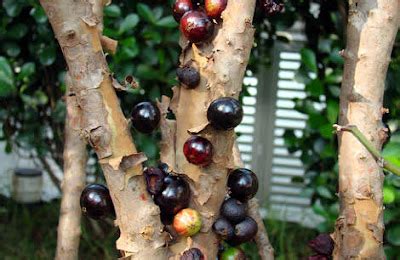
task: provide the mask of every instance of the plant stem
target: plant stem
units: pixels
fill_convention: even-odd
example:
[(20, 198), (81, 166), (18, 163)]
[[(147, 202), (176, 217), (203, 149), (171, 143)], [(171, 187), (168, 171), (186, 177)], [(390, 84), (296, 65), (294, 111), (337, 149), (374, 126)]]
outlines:
[(352, 133), (364, 146), (375, 158), (377, 160), (382, 163), (382, 167), (386, 170), (389, 171), (398, 176), (400, 176), (400, 168), (386, 160), (382, 155), (366, 137), (355, 125), (348, 125), (344, 126), (336, 125), (336, 124), (332, 126), (337, 130), (337, 132), (343, 131), (347, 131)]

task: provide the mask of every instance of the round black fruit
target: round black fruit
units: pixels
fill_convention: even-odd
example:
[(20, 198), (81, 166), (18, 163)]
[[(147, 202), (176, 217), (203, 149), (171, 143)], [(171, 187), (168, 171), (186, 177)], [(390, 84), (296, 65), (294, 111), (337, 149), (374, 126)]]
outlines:
[(188, 207), (190, 199), (190, 188), (187, 182), (181, 178), (176, 176), (168, 176), (164, 178), (164, 182), (163, 189), (161, 193), (155, 196), (155, 203), (160, 206), (161, 210), (168, 214), (175, 214), (181, 210)]
[(154, 167), (149, 167), (144, 170), (144, 174), (146, 181), (147, 190), (151, 195), (155, 195), (159, 194), (162, 190), (164, 183), (164, 178), (168, 175), (161, 170), (161, 169)]
[(238, 168), (230, 173), (227, 186), (228, 186), (230, 190), (230, 196), (244, 202), (254, 197), (258, 190), (258, 179), (256, 175), (251, 170), (243, 168)]
[(99, 184), (91, 184), (86, 186), (84, 190), (82, 191), (80, 199), (80, 205), (83, 213), (89, 217), (94, 219), (98, 219), (114, 215), (114, 209), (112, 201), (109, 192), (108, 188), (103, 185)]
[(239, 101), (233, 98), (228, 97), (224, 97), (213, 101), (210, 105), (207, 112), (207, 117), (209, 122), (215, 129), (220, 130), (230, 130), (234, 128), (239, 125), (242, 120), (243, 116), (243, 111)]
[(213, 230), (218, 236), (224, 240), (229, 240), (233, 238), (234, 236), (234, 228), (230, 222), (226, 219), (222, 217), (219, 217), (214, 223), (212, 227)]
[(224, 217), (233, 224), (236, 224), (242, 221), (246, 218), (246, 212), (247, 210), (246, 205), (241, 202), (240, 201), (233, 198), (228, 198), (230, 199), (225, 200), (221, 206), (220, 212), (223, 217)]
[(254, 219), (250, 217), (246, 217), (246, 218), (235, 226), (235, 234), (233, 238), (231, 240), (227, 240), (227, 242), (231, 245), (235, 246), (249, 241), (253, 239), (257, 233), (258, 232), (258, 228), (257, 223)]
[(176, 73), (177, 73), (178, 80), (186, 86), (191, 89), (196, 87), (199, 85), (200, 81), (200, 75), (198, 71), (194, 68), (189, 66), (184, 66), (186, 67), (178, 68)]
[(159, 110), (153, 103), (149, 102), (142, 102), (134, 106), (131, 116), (132, 121), (132, 125), (140, 132), (145, 133), (150, 133), (155, 130), (158, 126), (160, 121), (160, 112)]
[(180, 258), (180, 260), (203, 260), (205, 259), (204, 255), (201, 251), (200, 249), (196, 248), (190, 248), (184, 252)]
[(170, 171), (168, 164), (161, 162), (158, 164), (158, 168), (161, 170), (167, 175), (171, 172)]

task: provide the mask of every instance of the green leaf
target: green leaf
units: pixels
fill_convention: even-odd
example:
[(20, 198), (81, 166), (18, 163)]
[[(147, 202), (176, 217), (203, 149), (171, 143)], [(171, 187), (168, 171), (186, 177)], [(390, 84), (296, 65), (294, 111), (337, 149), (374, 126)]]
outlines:
[(335, 100), (329, 99), (327, 103), (327, 115), (328, 121), (332, 124), (336, 123), (337, 121), (338, 116), (339, 112), (339, 104), (337, 100)]
[(331, 139), (331, 138), (333, 134), (333, 129), (332, 124), (326, 124), (321, 126), (320, 125), (319, 131), (322, 137), (326, 138), (327, 139)]
[(155, 17), (152, 11), (148, 5), (141, 3), (140, 2), (137, 6), (137, 11), (140, 16), (141, 17), (146, 21), (152, 24), (155, 24), (156, 22), (156, 21)]
[(396, 198), (396, 191), (393, 187), (387, 186), (386, 185), (383, 189), (384, 201), (385, 204), (390, 204), (394, 202)]
[(392, 244), (396, 246), (400, 246), (400, 225), (398, 224), (393, 227), (390, 228), (387, 233), (387, 240)]
[(306, 91), (313, 97), (317, 97), (317, 98), (323, 94), (324, 94), (324, 88), (322, 82), (318, 79), (314, 79), (306, 85)]
[(136, 14), (130, 14), (124, 19), (120, 25), (118, 33), (121, 34), (127, 31), (136, 27), (139, 22), (139, 16)]
[(315, 53), (310, 49), (304, 48), (301, 51), (301, 59), (303, 64), (312, 72), (316, 73), (317, 71), (317, 62)]
[(160, 27), (171, 28), (176, 28), (178, 25), (174, 18), (172, 16), (168, 16), (161, 19), (156, 22), (156, 25)]
[(3, 3), (3, 7), (4, 7), (6, 11), (8, 16), (15, 17), (19, 15), (21, 11), (23, 6), (20, 2), (21, 1), (13, 0), (4, 0)]
[(20, 53), (21, 49), (20, 49), (19, 45), (14, 42), (5, 42), (2, 47), (5, 51), (8, 56), (13, 57), (17, 57)]
[(25, 24), (19, 23), (14, 25), (9, 29), (7, 31), (7, 36), (12, 39), (20, 39), (24, 36), (25, 36), (28, 31), (28, 28)]
[(122, 56), (121, 60), (130, 59), (136, 57), (139, 53), (139, 47), (137, 43), (136, 38), (132, 37), (128, 37), (130, 38), (125, 39), (122, 41), (121, 42), (121, 46), (120, 51)]
[(316, 189), (317, 193), (322, 197), (330, 199), (334, 197), (332, 195), (331, 193), (327, 187), (323, 186), (318, 186)]
[(105, 16), (112, 17), (120, 17), (121, 15), (121, 10), (119, 6), (114, 4), (112, 4), (104, 8), (104, 12)]
[(14, 84), (14, 77), (11, 66), (6, 58), (0, 56), (0, 97), (7, 97), (13, 94), (16, 90), (16, 88)]
[[(382, 154), (386, 161), (387, 160), (396, 165), (399, 167), (400, 167), (400, 143), (390, 141), (385, 147), (382, 153)], [(393, 141), (393, 138), (392, 139)]]
[(53, 64), (56, 58), (56, 51), (54, 47), (53, 46), (49, 46), (41, 49), (38, 51), (40, 63), (46, 66)]
[(25, 63), (21, 68), (21, 70), (19, 74), (18, 75), (18, 80), (22, 80), (30, 76), (35, 73), (36, 67), (35, 63), (31, 62), (27, 62), (29, 63)]
[(43, 8), (41, 6), (37, 6), (37, 7), (31, 9), (30, 14), (35, 20), (37, 23), (41, 24), (47, 22), (47, 17), (45, 13)]

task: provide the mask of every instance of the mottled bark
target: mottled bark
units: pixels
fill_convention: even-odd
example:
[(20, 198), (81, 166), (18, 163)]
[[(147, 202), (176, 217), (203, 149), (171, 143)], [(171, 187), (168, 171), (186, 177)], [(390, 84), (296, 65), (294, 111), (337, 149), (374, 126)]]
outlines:
[[(356, 125), (367, 137), (377, 149), (381, 149), (385, 134), (384, 127), (382, 123), (382, 104), (384, 89), (384, 84), (393, 44), (398, 28), (400, 17), (400, 0), (370, 0), (360, 1), (350, 0), (347, 30), (347, 45), (343, 53), (345, 61), (343, 79), (340, 100), (340, 125)], [(358, 140), (348, 132), (339, 132), (339, 179), (340, 215), (336, 223), (334, 259), (385, 259), (383, 248), (383, 234), (384, 230), (382, 194), (383, 178), (382, 170), (374, 158)]]
[(159, 208), (153, 204), (151, 198), (146, 192), (141, 163), (146, 159), (144, 155), (137, 152), (128, 128), (127, 122), (121, 110), (118, 99), (112, 86), (112, 79), (106, 61), (101, 43), (103, 6), (108, 1), (96, 0), (87, 1), (83, 0), (40, 0), (44, 8), (60, 45), (68, 66), (68, 72), (75, 90), (78, 105), (82, 111), (81, 132), (96, 152), (109, 188), (116, 212), (117, 218), (115, 222), (120, 228), (120, 237), (117, 242), (117, 247), (123, 254), (125, 258), (140, 259), (166, 259), (165, 237), (159, 217)]
[(66, 102), (67, 112), (65, 125), (64, 157), (64, 174), (62, 184), (62, 196), (60, 214), (57, 235), (57, 242), (56, 259), (63, 260), (74, 260), (78, 259), (78, 255), (81, 230), (81, 220), (80, 195), (85, 185), (86, 177), (85, 171), (86, 167), (87, 159), (86, 142), (80, 136), (80, 116), (81, 112), (77, 104), (76, 96), (71, 90), (69, 77), (66, 78), (68, 89), (66, 97)]
[[(227, 192), (226, 183), (229, 170), (235, 167), (232, 151), (236, 136), (234, 131), (216, 131), (209, 126), (206, 116), (207, 108), (212, 101), (221, 97), (238, 97), (242, 87), (243, 78), (254, 39), (254, 30), (252, 23), (256, 0), (236, 0), (230, 1), (222, 15), (222, 21), (217, 25), (213, 40), (207, 43), (199, 44), (189, 44), (184, 37), (180, 40), (183, 51), (180, 60), (181, 65), (189, 64), (197, 69), (201, 75), (200, 85), (195, 89), (187, 89), (183, 87), (174, 89), (174, 96), (170, 106), (176, 116), (176, 163), (173, 167), (175, 171), (187, 175), (191, 181), (192, 191), (191, 207), (197, 209), (202, 216), (203, 225), (200, 233), (189, 239), (183, 239), (170, 247), (172, 252), (178, 255), (187, 247), (196, 247), (203, 251), (208, 259), (215, 259), (218, 249), (219, 240), (211, 230), (211, 226), (219, 214), (219, 208)], [(206, 167), (199, 167), (189, 163), (183, 154), (182, 147), (191, 134), (198, 134), (210, 140), (214, 148), (214, 154), (212, 164)]]

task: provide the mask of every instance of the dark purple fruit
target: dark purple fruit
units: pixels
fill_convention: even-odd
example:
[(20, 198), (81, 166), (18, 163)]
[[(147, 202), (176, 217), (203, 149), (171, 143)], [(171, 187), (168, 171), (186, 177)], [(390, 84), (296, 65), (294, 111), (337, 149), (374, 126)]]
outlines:
[(183, 34), (190, 42), (194, 43), (198, 43), (206, 41), (210, 39), (213, 34), (214, 29), (214, 25), (208, 16), (204, 12), (200, 11), (189, 11), (184, 14), (180, 21), (180, 29)]
[(226, 241), (231, 245), (238, 245), (249, 241), (253, 239), (257, 233), (258, 229), (258, 226), (256, 221), (252, 218), (247, 216), (244, 220), (237, 224), (236, 223), (235, 229), (235, 233), (234, 237), (230, 240)]
[(226, 219), (222, 217), (219, 217), (214, 223), (212, 227), (213, 231), (222, 239), (225, 240), (229, 240), (233, 238), (234, 236), (234, 228), (230, 222)]
[(213, 150), (212, 144), (206, 139), (202, 137), (198, 136), (191, 136), (185, 143), (183, 148), (183, 152), (188, 162), (200, 166), (206, 166), (210, 164), (212, 160)]
[(233, 247), (232, 247), (225, 249), (222, 253), (219, 259), (222, 260), (245, 260), (247, 259), (245, 254), (241, 249)]
[(155, 130), (158, 126), (160, 121), (160, 112), (159, 110), (153, 103), (149, 102), (142, 102), (134, 106), (131, 116), (132, 121), (132, 125), (140, 132), (145, 133), (150, 133)]
[(160, 219), (163, 225), (172, 225), (174, 217), (174, 214), (169, 212), (167, 211), (169, 210), (166, 210), (160, 207)]
[(185, 66), (186, 67), (178, 68), (177, 71), (177, 76), (179, 81), (184, 84), (184, 86), (188, 87), (188, 88), (192, 89), (198, 86), (200, 82), (200, 75), (198, 71), (194, 68), (193, 67)]
[(201, 251), (200, 249), (196, 248), (190, 248), (184, 252), (180, 258), (180, 260), (203, 260), (205, 259), (204, 255)]
[(170, 171), (168, 164), (161, 162), (160, 164), (159, 162), (158, 168), (161, 170), (167, 175), (171, 172)]
[(318, 254), (322, 255), (331, 256), (333, 252), (334, 248), (334, 242), (332, 238), (329, 234), (320, 234), (314, 239), (309, 241), (308, 246), (314, 251)]
[(284, 5), (280, 3), (279, 5), (276, 0), (259, 0), (259, 3), (262, 9), (266, 15), (273, 15), (282, 12), (284, 9)]
[(158, 168), (154, 167), (148, 167), (148, 168), (144, 170), (144, 174), (146, 181), (147, 190), (151, 195), (155, 195), (159, 194), (162, 190), (164, 183), (164, 178), (168, 175)]
[(180, 210), (188, 207), (190, 199), (190, 188), (187, 182), (181, 178), (176, 176), (171, 176), (171, 175), (164, 178), (164, 183), (162, 192), (155, 196), (154, 200), (156, 204), (160, 206), (161, 211), (163, 211), (167, 214), (177, 214)]
[(82, 191), (80, 199), (80, 205), (83, 213), (89, 217), (95, 219), (100, 219), (108, 216), (112, 216), (114, 213), (114, 209), (112, 201), (109, 192), (108, 188), (103, 185), (99, 184), (91, 184), (86, 186), (84, 190)]
[(205, 0), (205, 6), (206, 14), (211, 18), (216, 19), (220, 18), (221, 14), (225, 9), (227, 5), (227, 0)]
[(238, 168), (230, 173), (227, 186), (229, 187), (230, 191), (230, 196), (244, 202), (254, 197), (258, 190), (258, 178), (251, 170), (243, 168)]
[(204, 4), (204, 0), (192, 0), (193, 5), (196, 7), (203, 6)]
[(236, 224), (242, 221), (246, 218), (246, 212), (247, 210), (246, 205), (241, 202), (240, 201), (233, 198), (228, 198), (230, 199), (225, 200), (221, 206), (220, 211), (221, 215), (227, 219), (227, 220), (233, 224)]
[(215, 129), (220, 130), (230, 130), (234, 128), (239, 125), (242, 120), (243, 116), (243, 111), (239, 101), (233, 98), (228, 97), (224, 97), (213, 101), (209, 106), (207, 113), (207, 117), (209, 122)]
[(173, 16), (176, 21), (179, 22), (183, 15), (187, 12), (193, 10), (192, 0), (176, 0), (173, 7)]

